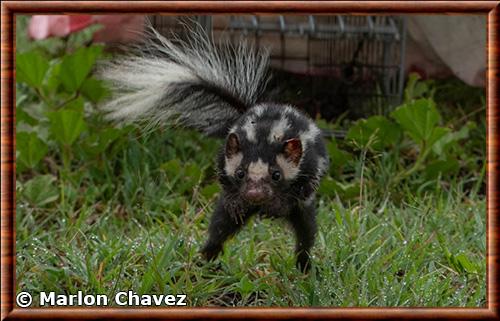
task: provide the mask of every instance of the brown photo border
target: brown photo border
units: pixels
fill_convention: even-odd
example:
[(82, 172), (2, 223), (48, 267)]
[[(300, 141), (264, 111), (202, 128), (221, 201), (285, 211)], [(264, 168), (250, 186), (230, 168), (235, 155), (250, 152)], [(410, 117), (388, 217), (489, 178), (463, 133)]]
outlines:
[[(214, 319), (240, 318), (255, 319), (337, 319), (341, 318), (356, 319), (429, 319), (434, 318), (461, 319), (499, 319), (498, 306), (498, 238), (500, 226), (498, 219), (498, 181), (500, 141), (498, 135), (498, 96), (500, 89), (498, 84), (499, 68), (498, 64), (499, 42), (499, 1), (267, 1), (68, 1), (3, 1), (1, 5), (1, 320), (44, 319)], [(15, 272), (15, 124), (14, 56), (15, 52), (14, 36), (15, 14), (94, 14), (150, 14), (159, 13), (168, 14), (333, 14), (471, 14), (487, 16), (487, 141), (487, 308), (272, 308), (132, 308), (18, 308), (14, 306)]]

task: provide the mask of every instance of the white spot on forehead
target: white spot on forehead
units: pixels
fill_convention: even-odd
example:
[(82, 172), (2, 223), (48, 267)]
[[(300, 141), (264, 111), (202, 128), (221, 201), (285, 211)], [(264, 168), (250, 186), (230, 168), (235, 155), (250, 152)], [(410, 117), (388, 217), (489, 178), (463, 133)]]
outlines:
[(248, 175), (251, 180), (256, 181), (257, 181), (264, 178), (269, 175), (268, 171), (269, 167), (269, 165), (265, 163), (259, 158), (257, 162), (253, 162), (249, 164), (248, 171)]
[(274, 122), (273, 123), (270, 130), (268, 138), (268, 142), (271, 143), (278, 141), (278, 142), (282, 140), (286, 131), (291, 128), (290, 127), (288, 120), (284, 115), (282, 118)]
[(258, 116), (258, 117), (262, 116), (266, 108), (266, 106), (264, 105), (259, 105), (255, 107), (252, 110), (252, 112)]
[(230, 158), (226, 157), (225, 160), (225, 168), (224, 168), (227, 175), (234, 176), (234, 174), (236, 170), (240, 165), (243, 158), (243, 154), (240, 152), (238, 152)]
[(256, 128), (255, 119), (252, 117), (248, 117), (248, 118), (244, 124), (243, 123), (242, 129), (245, 133), (247, 138), (250, 142), (255, 143), (257, 142), (256, 133)]
[(284, 155), (281, 154), (276, 157), (276, 162), (281, 169), (283, 173), (284, 178), (287, 180), (291, 180), (295, 178), (299, 173), (299, 171), (300, 165), (296, 165), (292, 162), (287, 159)]
[(300, 133), (300, 137), (303, 147), (304, 151), (309, 143), (315, 142), (313, 141), (321, 134), (321, 130), (312, 122), (310, 122), (307, 130)]

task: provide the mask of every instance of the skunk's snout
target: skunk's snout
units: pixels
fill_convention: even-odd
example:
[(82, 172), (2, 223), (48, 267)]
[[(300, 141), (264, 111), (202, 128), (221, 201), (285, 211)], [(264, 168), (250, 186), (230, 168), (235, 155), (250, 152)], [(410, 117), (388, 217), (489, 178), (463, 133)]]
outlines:
[(246, 184), (245, 190), (243, 194), (245, 199), (249, 202), (255, 204), (259, 204), (267, 202), (272, 198), (272, 190), (270, 186), (261, 180), (256, 182), (251, 180)]

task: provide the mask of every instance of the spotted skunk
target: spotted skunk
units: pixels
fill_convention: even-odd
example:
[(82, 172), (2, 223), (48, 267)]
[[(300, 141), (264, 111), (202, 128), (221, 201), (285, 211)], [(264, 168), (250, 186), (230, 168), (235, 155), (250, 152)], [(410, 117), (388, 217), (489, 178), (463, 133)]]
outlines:
[(217, 163), (218, 177), (222, 190), (210, 222), (208, 239), (201, 251), (207, 260), (215, 259), (223, 248), (223, 243), (245, 225), (249, 218), (255, 214), (286, 219), (295, 231), (297, 267), (306, 272), (310, 266), (309, 251), (313, 245), (317, 228), (316, 222), (315, 195), (320, 180), (328, 167), (329, 161), (320, 130), (310, 118), (292, 106), (261, 101), (268, 78), (267, 74), (269, 55), (265, 50), (257, 50), (242, 40), (236, 45), (229, 44), (215, 45), (211, 37), (198, 30), (194, 30), (187, 40), (168, 40), (153, 29), (141, 52), (108, 62), (100, 71), (101, 77), (111, 85), (113, 96), (103, 107), (110, 119), (117, 121), (142, 121), (149, 125), (163, 123), (180, 125), (198, 130), (208, 136), (225, 138), (225, 143), (219, 154)]

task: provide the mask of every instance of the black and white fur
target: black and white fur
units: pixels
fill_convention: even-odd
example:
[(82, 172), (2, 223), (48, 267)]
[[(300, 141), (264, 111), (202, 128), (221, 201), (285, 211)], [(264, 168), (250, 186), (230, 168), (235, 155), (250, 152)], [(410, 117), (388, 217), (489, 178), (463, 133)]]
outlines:
[(297, 266), (303, 270), (310, 268), (309, 252), (314, 242), (316, 231), (316, 217), (315, 194), (320, 180), (328, 167), (329, 161), (320, 130), (310, 118), (291, 106), (260, 101), (267, 79), (268, 53), (254, 49), (243, 41), (236, 46), (225, 44), (218, 46), (200, 30), (196, 29), (187, 41), (169, 41), (152, 29), (153, 39), (144, 45), (146, 49), (139, 54), (118, 59), (106, 65), (100, 72), (102, 78), (111, 84), (114, 95), (103, 107), (111, 120), (126, 121), (142, 120), (152, 125), (160, 123), (177, 124), (196, 129), (209, 136), (225, 137), (225, 145), (220, 151), (217, 164), (219, 181), (223, 189), (210, 222), (208, 239), (202, 250), (203, 255), (210, 260), (215, 258), (222, 250), (224, 242), (233, 235), (255, 214), (273, 217), (281, 217), (289, 221), (295, 232), (296, 242)]

